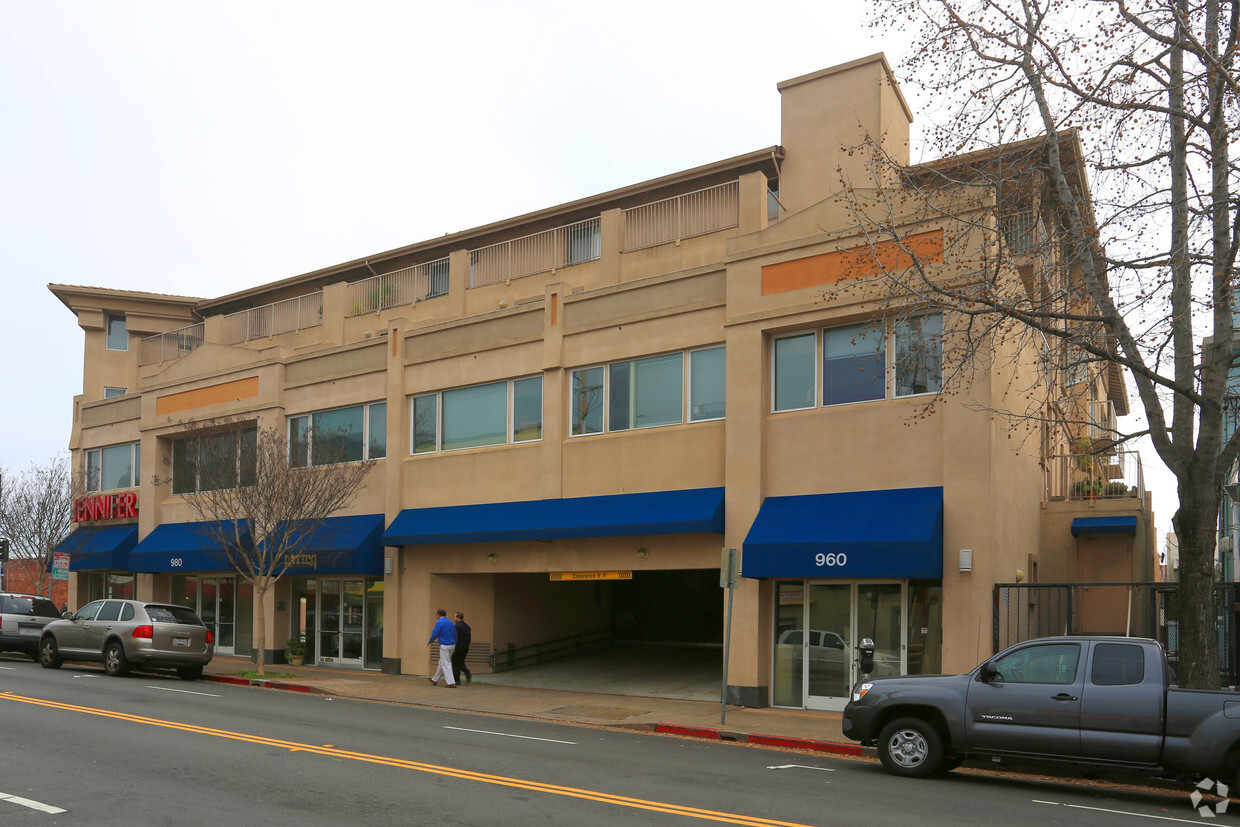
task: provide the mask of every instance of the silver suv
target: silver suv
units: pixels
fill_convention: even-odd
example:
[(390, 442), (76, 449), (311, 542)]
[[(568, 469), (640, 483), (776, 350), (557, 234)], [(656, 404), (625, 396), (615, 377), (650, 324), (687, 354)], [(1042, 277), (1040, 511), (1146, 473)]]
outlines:
[(37, 662), (40, 636), (45, 625), (62, 616), (49, 598), (36, 595), (13, 593), (0, 593), (0, 651), (21, 651)]
[(156, 668), (175, 669), (182, 679), (194, 680), (201, 676), (204, 667), (213, 657), (213, 635), (192, 610), (180, 605), (124, 599), (108, 599), (91, 602), (66, 619), (51, 622), (42, 630), (38, 658), (41, 665), (49, 669), (57, 668), (65, 661), (101, 662), (109, 675), (123, 676), (132, 668)]

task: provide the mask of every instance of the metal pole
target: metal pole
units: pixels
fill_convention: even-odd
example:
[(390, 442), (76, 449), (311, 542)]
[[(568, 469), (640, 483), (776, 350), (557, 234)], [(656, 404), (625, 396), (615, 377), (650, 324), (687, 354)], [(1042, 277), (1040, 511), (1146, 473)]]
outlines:
[(726, 714), (729, 658), (730, 648), (730, 633), (732, 621), (733, 601), (736, 575), (735, 570), (735, 548), (728, 549), (727, 568), (727, 578), (728, 600), (723, 658), (723, 667), (721, 693), (721, 725), (726, 724)]

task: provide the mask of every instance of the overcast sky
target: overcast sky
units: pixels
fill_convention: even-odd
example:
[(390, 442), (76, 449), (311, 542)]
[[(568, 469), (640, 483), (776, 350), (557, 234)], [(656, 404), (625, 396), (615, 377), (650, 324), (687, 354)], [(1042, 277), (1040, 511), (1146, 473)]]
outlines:
[[(45, 285), (62, 282), (210, 298), (777, 144), (780, 139), (777, 82), (883, 50), (898, 67), (904, 44), (874, 35), (861, 0), (795, 0), (745, 9), (716, 2), (534, 3), (311, 2), (177, 2), (0, 0), (0, 271), (10, 326), (5, 405), (0, 405), (0, 465), (16, 471), (67, 450), (73, 396), (82, 389), (82, 331)], [(1162, 527), (1172, 516), (1174, 489), (1160, 487), (1155, 506)], [(913, 83), (900, 79), (916, 116), (927, 110)]]

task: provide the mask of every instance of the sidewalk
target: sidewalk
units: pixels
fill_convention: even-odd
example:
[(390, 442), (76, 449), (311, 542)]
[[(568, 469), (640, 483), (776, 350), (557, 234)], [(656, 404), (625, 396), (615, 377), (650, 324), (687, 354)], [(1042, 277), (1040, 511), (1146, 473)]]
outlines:
[(728, 707), (723, 724), (721, 703), (507, 686), (487, 685), (487, 675), (477, 675), (472, 683), (449, 689), (442, 684), (433, 687), (425, 676), (391, 675), (359, 670), (271, 665), (267, 672), (294, 676), (251, 681), (238, 675), (255, 665), (245, 658), (217, 657), (205, 668), (204, 680), (429, 707), (572, 723), (668, 733), (751, 744), (777, 746), (848, 755), (874, 754), (842, 736), (840, 712)]

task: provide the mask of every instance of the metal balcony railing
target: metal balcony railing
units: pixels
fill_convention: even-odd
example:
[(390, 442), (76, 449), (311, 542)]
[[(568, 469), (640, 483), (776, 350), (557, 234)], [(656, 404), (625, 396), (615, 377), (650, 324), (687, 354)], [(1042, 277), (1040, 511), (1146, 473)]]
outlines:
[(1045, 496), (1047, 501), (1109, 499), (1127, 497), (1137, 497), (1144, 503), (1145, 491), (1141, 458), (1136, 451), (1119, 451), (1094, 455), (1086, 453), (1078, 454), (1062, 453), (1045, 458), (1046, 477)]
[(237, 344), (290, 332), (294, 332), (322, 325), (322, 290), (310, 294), (226, 315), (224, 319), (224, 340), (226, 344)]
[(599, 259), (601, 255), (601, 230), (600, 219), (596, 217), (582, 221), (484, 247), (471, 250), (470, 287), (474, 288)]
[(624, 240), (622, 250), (630, 251), (672, 242), (738, 226), (739, 222), (739, 181), (733, 181), (629, 209), (623, 211)]
[(1002, 214), (1000, 221), (1000, 227), (1001, 233), (1011, 252), (1018, 255), (1028, 254), (1032, 251), (1041, 243), (1044, 236), (1044, 230), (1039, 214), (1033, 210)]
[(410, 304), (414, 302), (446, 295), (449, 288), (449, 258), (439, 259), (348, 284), (346, 298), (349, 317), (375, 312), (390, 307)]
[(200, 322), (179, 329), (147, 337), (141, 340), (139, 355), (139, 366), (145, 366), (179, 358), (193, 351), (203, 344), (205, 324)]

